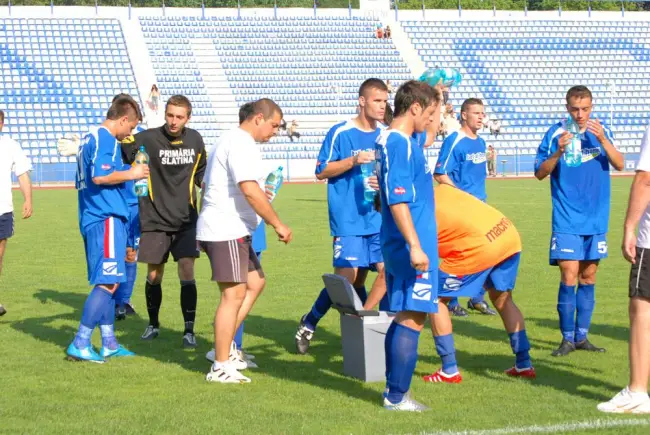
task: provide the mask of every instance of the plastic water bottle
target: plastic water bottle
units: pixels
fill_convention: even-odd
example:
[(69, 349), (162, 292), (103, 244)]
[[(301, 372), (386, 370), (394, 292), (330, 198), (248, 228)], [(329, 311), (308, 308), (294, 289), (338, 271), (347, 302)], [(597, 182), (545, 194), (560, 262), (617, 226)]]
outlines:
[[(148, 188), (148, 178), (143, 178), (135, 181), (134, 186), (136, 196), (141, 197), (145, 197), (149, 195)], [(135, 157), (135, 164), (144, 164), (148, 165), (150, 160), (148, 155), (145, 150), (144, 146), (140, 146), (140, 147)]]
[(580, 166), (582, 159), (581, 141), (580, 134), (580, 129), (577, 123), (570, 117), (567, 122), (567, 131), (573, 135), (571, 142), (565, 147), (564, 158), (567, 166), (571, 167), (575, 167)]
[(272, 202), (281, 186), (283, 182), (283, 166), (279, 166), (277, 169), (269, 174), (265, 182), (265, 188), (272, 193), (272, 197), (271, 202)]
[(374, 173), (376, 162), (374, 161), (368, 163), (364, 163), (360, 165), (363, 182), (364, 190), (364, 201), (367, 203), (373, 203), (376, 192), (369, 184), (369, 177), (375, 174)]

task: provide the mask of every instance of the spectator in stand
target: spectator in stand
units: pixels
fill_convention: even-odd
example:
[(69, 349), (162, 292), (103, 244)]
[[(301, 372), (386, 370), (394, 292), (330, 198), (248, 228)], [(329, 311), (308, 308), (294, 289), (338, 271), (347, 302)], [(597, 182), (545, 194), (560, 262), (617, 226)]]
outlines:
[(382, 27), (381, 24), (378, 24), (376, 30), (376, 35), (377, 39), (383, 39), (384, 35), (384, 32)]
[(390, 26), (387, 26), (384, 33), (384, 38), (387, 39), (391, 39), (391, 31)]
[(500, 132), (501, 125), (499, 120), (495, 119), (491, 124), (490, 127), (490, 131), (492, 135), (496, 138), (497, 138)]
[(158, 114), (160, 92), (156, 84), (153, 84), (149, 95), (149, 101), (151, 109), (155, 111), (156, 114)]
[(493, 146), (489, 144), (487, 154), (487, 159), (488, 175), (491, 176), (496, 177), (496, 169), (497, 153)]
[(296, 137), (296, 139), (298, 139), (302, 136), (297, 131), (298, 124), (296, 120), (293, 120), (287, 130), (287, 134), (291, 142), (295, 140), (292, 138)]
[(486, 113), (485, 117), (483, 121), (483, 129), (488, 129), (490, 125), (490, 119), (488, 114)]

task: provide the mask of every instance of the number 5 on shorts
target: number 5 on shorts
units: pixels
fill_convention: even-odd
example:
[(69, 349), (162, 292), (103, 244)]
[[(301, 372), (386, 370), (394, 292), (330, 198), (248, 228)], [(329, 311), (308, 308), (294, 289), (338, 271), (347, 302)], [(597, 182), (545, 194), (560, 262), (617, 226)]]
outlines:
[(608, 250), (607, 242), (605, 241), (599, 241), (597, 247), (599, 255), (600, 254), (607, 254)]

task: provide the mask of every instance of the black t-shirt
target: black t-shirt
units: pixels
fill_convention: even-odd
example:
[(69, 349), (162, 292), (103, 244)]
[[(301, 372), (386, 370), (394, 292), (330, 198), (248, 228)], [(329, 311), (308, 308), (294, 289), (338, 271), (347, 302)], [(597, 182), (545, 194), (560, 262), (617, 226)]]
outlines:
[(135, 143), (121, 145), (127, 162), (132, 163), (140, 146), (143, 145), (150, 158), (149, 196), (139, 198), (139, 213), (142, 232), (155, 231), (175, 232), (185, 228), (195, 226), (198, 219), (196, 186), (201, 186), (206, 165), (206, 151), (202, 136), (195, 130), (186, 127), (180, 137), (174, 137), (168, 134), (164, 126), (147, 130), (134, 135)]

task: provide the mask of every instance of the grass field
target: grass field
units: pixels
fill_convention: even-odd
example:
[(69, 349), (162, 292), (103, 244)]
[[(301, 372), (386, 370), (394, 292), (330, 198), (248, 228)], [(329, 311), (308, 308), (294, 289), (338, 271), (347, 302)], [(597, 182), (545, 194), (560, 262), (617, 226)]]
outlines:
[[(599, 420), (606, 433), (650, 433), (650, 419), (601, 415), (594, 407), (627, 385), (627, 281), (629, 268), (620, 255), (621, 228), (631, 179), (613, 179), (609, 259), (603, 262), (598, 278), (596, 307), (590, 339), (608, 350), (607, 354), (574, 353), (561, 360), (549, 356), (560, 340), (555, 309), (559, 272), (547, 265), (550, 224), (550, 201), (547, 183), (534, 180), (495, 180), (488, 183), (489, 201), (513, 220), (522, 235), (524, 248), (515, 297), (525, 316), (538, 378), (534, 381), (509, 379), (501, 372), (512, 365), (513, 358), (500, 318), (476, 315), (455, 321), (457, 356), (465, 380), (459, 385), (425, 385), (419, 377), (440, 367), (429, 331), (425, 330), (420, 340), (420, 356), (412, 386), (413, 396), (434, 409), (421, 415), (385, 412), (380, 406), (383, 383), (365, 384), (342, 375), (338, 313), (330, 313), (320, 324), (308, 356), (294, 354), (294, 334), (300, 316), (309, 309), (322, 285), (320, 274), (331, 271), (331, 240), (328, 228), (324, 185), (286, 185), (275, 203), (282, 217), (294, 229), (294, 243), (285, 247), (271, 240), (262, 260), (268, 277), (266, 290), (246, 323), (245, 349), (256, 356), (260, 369), (247, 372), (254, 381), (248, 385), (220, 385), (206, 383), (204, 376), (210, 365), (203, 357), (213, 341), (211, 323), (218, 296), (215, 285), (208, 280), (209, 267), (204, 257), (197, 262), (199, 297), (196, 352), (181, 349), (182, 318), (179, 306), (179, 282), (172, 263), (163, 284), (162, 335), (150, 344), (139, 339), (147, 323), (144, 296), (144, 269), (141, 265), (133, 302), (143, 315), (117, 324), (118, 339), (140, 356), (134, 359), (113, 360), (103, 365), (65, 362), (64, 350), (74, 336), (88, 289), (82, 243), (77, 226), (76, 193), (72, 190), (35, 191), (33, 219), (16, 222), (16, 236), (9, 241), (0, 288), (0, 300), (9, 311), (0, 321), (1, 356), (0, 433), (422, 433), (559, 425), (541, 430), (554, 433), (570, 432), (578, 427), (569, 424), (585, 422), (585, 432), (595, 431)], [(96, 332), (93, 342), (98, 346), (100, 339)], [(22, 203), (16, 193), (16, 209)]]

